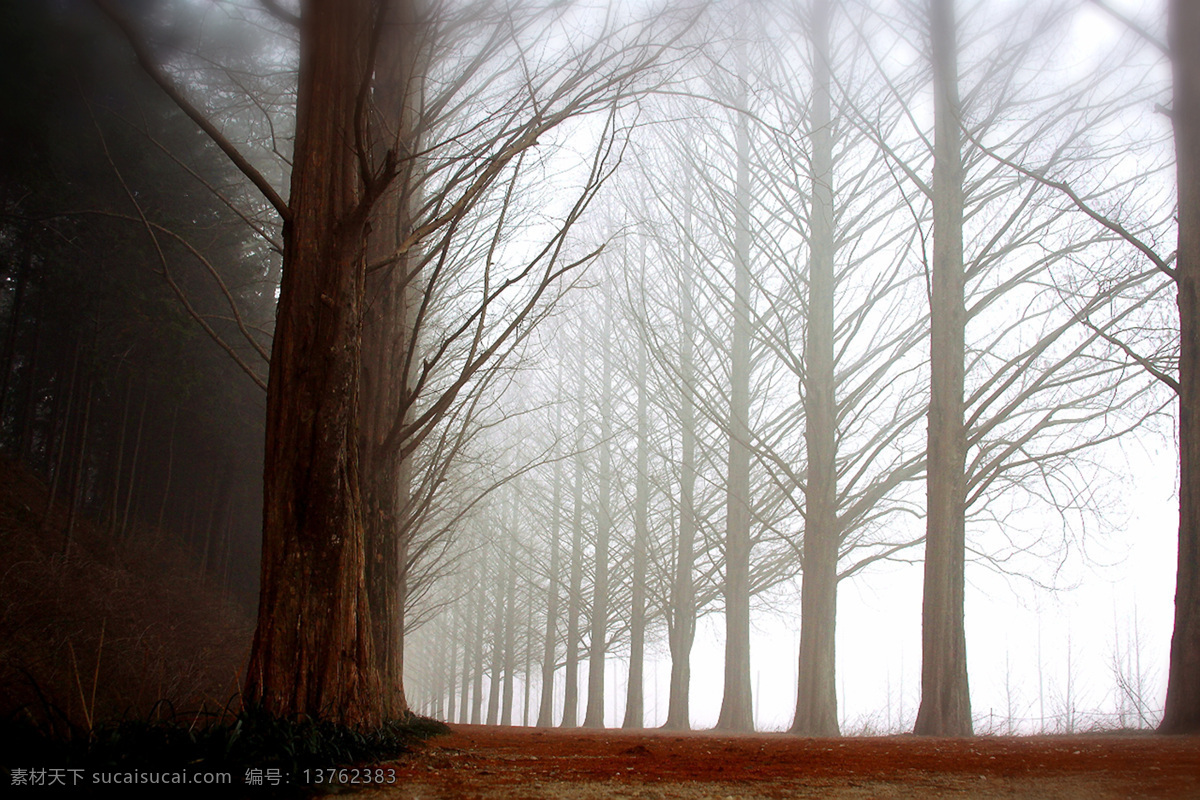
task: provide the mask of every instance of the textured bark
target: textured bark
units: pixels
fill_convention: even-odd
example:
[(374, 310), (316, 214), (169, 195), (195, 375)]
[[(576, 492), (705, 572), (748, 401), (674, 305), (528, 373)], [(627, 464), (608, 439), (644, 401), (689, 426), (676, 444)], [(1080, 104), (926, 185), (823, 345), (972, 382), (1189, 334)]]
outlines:
[(1200, 485), (1200, 318), (1200, 276), (1200, 64), (1200, 54), (1194, 45), (1200, 32), (1200, 6), (1187, 0), (1172, 0), (1169, 7), (1169, 30), (1174, 82), (1172, 116), (1176, 149), (1178, 208), (1178, 250), (1175, 264), (1180, 324), (1179, 395), (1180, 491), (1180, 519), (1174, 623), (1164, 715), (1159, 730), (1165, 733), (1200, 733)]
[(403, 687), (403, 619), (405, 610), (400, 588), (406, 567), (402, 552), (411, 533), (404, 514), (410, 496), (411, 468), (391, 436), (394, 428), (406, 421), (408, 380), (406, 356), (414, 338), (413, 253), (398, 250), (412, 231), (418, 180), (415, 154), (418, 148), (422, 39), (417, 33), (415, 0), (388, 0), (376, 57), (369, 128), (375, 163), (387, 163), (390, 151), (398, 164), (398, 174), (374, 205), (367, 228), (367, 262), (374, 266), (365, 275), (359, 408), (361, 473), (367, 553), (367, 583), (372, 612), (376, 665), (382, 680), (380, 700), (389, 716), (402, 716), (408, 709)]
[(588, 697), (584, 723), (585, 727), (604, 727), (605, 684), (605, 667), (609, 614), (608, 580), (610, 535), (612, 526), (611, 465), (611, 442), (613, 434), (612, 409), (612, 323), (613, 305), (610, 289), (606, 294), (604, 317), (601, 398), (601, 441), (599, 450), (597, 528), (589, 656)]
[(367, 55), (374, 5), (368, 0), (309, 0), (303, 5), (295, 144), (288, 219), (284, 228), (284, 263), (268, 384), (264, 492), (265, 509), (259, 614), (244, 691), (246, 702), (281, 716), (318, 716), (349, 725), (378, 725), (385, 717), (374, 653), (365, 574), (366, 556), (358, 468), (358, 413), (366, 212), (354, 133), (362, 121), (356, 98), (371, 69)]
[(833, 191), (833, 144), (830, 126), (830, 70), (828, 60), (830, 3), (826, 0), (816, 0), (811, 35), (813, 50), (813, 94), (811, 114), (812, 173), (807, 305), (809, 314), (804, 356), (805, 371), (803, 384), (807, 469), (800, 636), (797, 703), (791, 732), (811, 736), (834, 736), (839, 735), (835, 678), (835, 628), (839, 532), (836, 489), (836, 433), (837, 417), (834, 370), (835, 257)]
[(965, 736), (972, 732), (967, 670), (964, 615), (966, 433), (964, 423), (965, 292), (963, 258), (963, 177), (953, 9), (953, 0), (930, 0), (935, 112), (935, 148), (933, 188), (934, 238), (932, 273), (931, 344), (931, 394), (928, 435), (927, 524), (922, 621), (922, 695), (914, 731), (922, 735)]
[[(724, 693), (717, 729), (743, 731), (754, 730), (750, 671), (749, 620), (750, 584), (750, 456), (749, 439), (750, 332), (749, 129), (748, 114), (738, 113), (736, 125), (737, 172), (735, 194), (734, 290), (730, 401), (728, 428), (729, 441), (724, 591), (726, 628)], [(746, 100), (744, 89), (738, 107), (745, 109)]]

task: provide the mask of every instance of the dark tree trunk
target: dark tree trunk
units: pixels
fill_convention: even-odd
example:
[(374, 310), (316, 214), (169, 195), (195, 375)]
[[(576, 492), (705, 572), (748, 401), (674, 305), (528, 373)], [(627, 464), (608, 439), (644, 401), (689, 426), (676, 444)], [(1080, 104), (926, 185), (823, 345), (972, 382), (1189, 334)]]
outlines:
[(791, 732), (811, 736), (835, 736), (839, 735), (835, 678), (835, 628), (839, 534), (836, 487), (836, 433), (837, 417), (834, 368), (835, 259), (833, 177), (833, 143), (830, 125), (830, 100), (829, 29), (831, 8), (828, 0), (815, 0), (812, 30), (814, 83), (811, 113), (812, 169), (808, 283), (808, 324), (804, 355), (805, 372), (803, 385), (807, 468), (797, 705)]
[(1178, 250), (1175, 264), (1181, 337), (1179, 368), (1180, 516), (1174, 623), (1164, 715), (1159, 730), (1164, 733), (1200, 733), (1200, 113), (1200, 54), (1194, 45), (1200, 32), (1200, 6), (1187, 0), (1172, 0), (1169, 7), (1169, 30), (1174, 82), (1172, 115), (1177, 165), (1178, 219)]
[(62, 477), (63, 465), (74, 415), (72, 411), (75, 401), (79, 361), (79, 345), (77, 340), (74, 347), (73, 365), (65, 399), (61, 395), (61, 386), (56, 386), (56, 390), (54, 406), (56, 411), (62, 406), (62, 413), (55, 413), (52, 418), (51, 433), (48, 437), (47, 454), (50, 476), (50, 482), (47, 505), (41, 526), (44, 531), (50, 530), (53, 513), (55, 509)]
[[(22, 254), (16, 277), (16, 284), (5, 339), (3, 356), (0, 365), (0, 429), (2, 431), (8, 406), (7, 402), (16, 353), (16, 344), (24, 310), (24, 301), (29, 280), (29, 274), (32, 261), (32, 232), (27, 228), (23, 231)], [(20, 442), (20, 430), (14, 427), (13, 432), (13, 442)]]
[(43, 336), (43, 326), (42, 321), (45, 308), (45, 292), (38, 292), (38, 310), (33, 325), (33, 341), (28, 367), (22, 370), (24, 386), (21, 403), (17, 405), (14, 427), (18, 442), (18, 456), (32, 461), (34, 429), (37, 417), (34, 398), (35, 394), (37, 373), (42, 354)]
[(81, 401), (84, 406), (83, 415), (72, 473), (71, 492), (65, 534), (64, 554), (69, 555), (74, 536), (75, 526), (81, 503), (84, 499), (84, 485), (86, 477), (87, 449), (95, 385), (94, 377), (90, 373), (87, 386)]
[(154, 535), (157, 539), (163, 536), (166, 511), (169, 504), (174, 466), (176, 433), (178, 423), (179, 405), (177, 402), (172, 415), (172, 422), (167, 444), (167, 457), (165, 471), (164, 484)]
[(132, 372), (127, 379), (126, 391), (121, 420), (115, 445), (116, 462), (113, 470), (108, 531), (110, 541), (116, 542), (116, 537), (119, 512), (119, 499), (121, 495), (121, 481), (124, 457), (127, 445), (128, 422), (132, 396), (133, 382)]
[(966, 439), (964, 416), (965, 291), (963, 257), (963, 182), (953, 0), (931, 0), (931, 31), (934, 84), (935, 144), (933, 192), (934, 224), (931, 325), (931, 394), (928, 437), (927, 524), (922, 621), (922, 696), (915, 726), (917, 735), (964, 736), (972, 734), (964, 622), (965, 516), (965, 477)]
[(146, 413), (149, 397), (149, 384), (144, 387), (143, 400), (139, 414), (138, 426), (135, 434), (129, 474), (126, 483), (125, 498), (122, 511), (119, 535), (121, 541), (127, 540), (130, 535), (129, 527), (135, 489), (137, 485), (139, 458), (143, 436)]
[(414, 0), (387, 0), (374, 77), (370, 126), (376, 163), (386, 163), (389, 150), (400, 159), (400, 173), (374, 205), (368, 229), (366, 258), (371, 267), (365, 274), (362, 340), (359, 447), (367, 561), (367, 584), (372, 614), (376, 667), (383, 681), (381, 699), (389, 716), (402, 716), (408, 709), (403, 686), (403, 638), (400, 632), (405, 612), (399, 590), (406, 566), (402, 558), (403, 542), (412, 534), (405, 512), (410, 496), (411, 464), (400, 456), (400, 448), (392, 435), (395, 428), (407, 421), (407, 354), (413, 342), (413, 292), (411, 271), (416, 260), (413, 253), (399, 250), (412, 231), (417, 179), (415, 153), (418, 147), (421, 38), (416, 34)]
[(387, 717), (372, 639), (372, 624), (366, 584), (366, 556), (360, 487), (358, 415), (366, 226), (370, 206), (360, 167), (369, 154), (359, 152), (354, 132), (366, 126), (358, 96), (373, 70), (368, 58), (375, 4), (369, 0), (307, 0), (302, 7), (297, 115), (289, 211), (284, 227), (284, 262), (268, 384), (265, 459), (263, 552), (258, 620), (243, 694), (247, 703), (281, 716), (316, 716), (351, 725), (377, 725)]

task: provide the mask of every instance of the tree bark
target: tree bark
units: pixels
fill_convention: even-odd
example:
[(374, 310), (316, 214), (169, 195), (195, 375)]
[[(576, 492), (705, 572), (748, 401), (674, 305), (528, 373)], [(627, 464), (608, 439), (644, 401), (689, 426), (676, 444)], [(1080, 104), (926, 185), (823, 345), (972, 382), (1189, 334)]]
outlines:
[(510, 539), (504, 600), (503, 685), (502, 711), (500, 724), (507, 727), (513, 725), (514, 689), (514, 680), (516, 669), (516, 600), (517, 570), (516, 557), (517, 539), (516, 534), (518, 506), (517, 497), (519, 480), (512, 485), (509, 512), (509, 520), (505, 528)]
[(963, 179), (953, 0), (930, 0), (934, 87), (935, 145), (933, 192), (934, 228), (931, 323), (931, 392), (928, 439), (927, 524), (922, 621), (922, 696), (914, 730), (918, 735), (969, 736), (972, 731), (967, 669), (964, 619), (965, 557), (965, 479), (966, 437), (964, 418), (965, 291), (963, 257)]
[(486, 593), (483, 589), (486, 585), (486, 565), (481, 561), (478, 566), (477, 576), (475, 589), (477, 597), (476, 613), (474, 618), (475, 630), (475, 641), (473, 649), (474, 658), (472, 691), (471, 714), (470, 720), (472, 724), (480, 724), (482, 720), (483, 694), (483, 683), (485, 648)]
[(1173, 73), (1173, 103), (1172, 112), (1177, 166), (1178, 246), (1175, 264), (1180, 325), (1179, 394), (1180, 490), (1180, 514), (1175, 609), (1166, 698), (1159, 732), (1177, 734), (1200, 734), (1200, 484), (1200, 332), (1200, 144), (1200, 55), (1195, 48), (1196, 35), (1200, 35), (1200, 7), (1186, 0), (1171, 0), (1169, 7), (1169, 31)]
[(637, 354), (638, 397), (637, 408), (637, 464), (635, 510), (635, 536), (633, 548), (632, 604), (630, 623), (630, 661), (627, 685), (626, 712), (622, 727), (639, 729), (644, 727), (644, 698), (643, 683), (646, 616), (646, 588), (649, 498), (648, 453), (649, 426), (647, 374), (647, 356), (645, 342), (639, 339)]
[(496, 600), (494, 606), (491, 668), (489, 678), (489, 689), (487, 719), (487, 725), (495, 725), (499, 723), (499, 717), (501, 690), (501, 678), (504, 664), (503, 655), (505, 608), (506, 594), (505, 590), (509, 558), (506, 550), (501, 551), (497, 548), (495, 559), (496, 565), (495, 588), (494, 596)]
[(612, 418), (612, 318), (613, 308), (611, 288), (606, 288), (604, 317), (601, 398), (601, 441), (599, 450), (597, 528), (589, 657), (588, 696), (584, 727), (604, 728), (605, 682), (605, 668), (609, 610), (608, 581), (610, 537), (612, 525), (611, 459), (613, 427)]
[(284, 226), (284, 259), (267, 394), (263, 547), (259, 610), (244, 694), (246, 702), (280, 716), (320, 717), (352, 726), (378, 726), (386, 717), (374, 648), (366, 575), (366, 551), (359, 473), (359, 408), (366, 227), (370, 202), (361, 167), (369, 154), (361, 152), (355, 133), (365, 128), (364, 109), (357, 99), (373, 68), (368, 56), (376, 5), (370, 0), (307, 0), (302, 7), (296, 129), (288, 217)]
[(839, 535), (836, 477), (836, 436), (837, 417), (834, 368), (835, 261), (833, 176), (829, 50), (830, 3), (826, 0), (816, 0), (810, 35), (813, 47), (813, 94), (811, 112), (812, 168), (808, 279), (808, 325), (805, 345), (803, 390), (807, 460), (801, 601), (801, 630), (799, 654), (797, 704), (791, 732), (811, 736), (835, 736), (839, 734), (835, 677), (835, 628)]
[[(679, 417), (681, 434), (680, 507), (675, 559), (675, 568), (671, 590), (671, 616), (668, 629), (671, 666), (667, 720), (663, 727), (673, 730), (690, 730), (690, 654), (694, 639), (696, 619), (694, 578), (693, 574), (696, 528), (695, 487), (697, 471), (696, 467), (694, 326), (690, 255), (685, 246), (679, 283), (680, 325), (680, 404)], [(687, 240), (691, 240), (691, 175), (689, 166), (683, 213)]]
[[(560, 594), (561, 549), (559, 541), (562, 525), (562, 459), (554, 461), (551, 511), (552, 519), (550, 534), (550, 560), (547, 596), (547, 609), (541, 675), (541, 693), (537, 727), (552, 727), (554, 718), (554, 677), (557, 665), (557, 643)], [(557, 443), (562, 434), (563, 374), (559, 368), (557, 384), (559, 388), (555, 411), (554, 436)]]
[[(737, 170), (735, 196), (734, 290), (730, 401), (728, 429), (729, 440), (724, 590), (726, 628), (724, 693), (717, 729), (748, 732), (754, 728), (750, 670), (749, 622), (750, 580), (750, 468), (749, 429), (750, 340), (749, 122), (746, 110), (745, 69), (738, 69), (742, 79), (736, 123)], [(738, 54), (744, 66), (744, 54)]]
[(578, 676), (582, 590), (583, 490), (585, 466), (583, 449), (585, 425), (584, 395), (586, 384), (586, 360), (581, 351), (579, 366), (574, 471), (571, 565), (567, 615), (568, 629), (566, 644), (564, 703), (561, 727), (568, 728), (577, 726), (578, 702)]
[(417, 189), (416, 154), (418, 143), (422, 40), (417, 33), (415, 0), (386, 0), (374, 75), (370, 127), (375, 163), (386, 163), (389, 151), (399, 159), (399, 173), (376, 202), (368, 224), (367, 260), (373, 268), (365, 273), (359, 410), (361, 474), (367, 563), (367, 582), (372, 614), (376, 664), (382, 680), (381, 700), (388, 716), (401, 717), (408, 709), (403, 686), (403, 621), (405, 610), (399, 589), (406, 566), (401, 556), (402, 543), (411, 533), (404, 513), (410, 496), (411, 464), (400, 457), (399, 447), (390, 440), (393, 429), (407, 421), (408, 373), (405, 362), (413, 337), (413, 253), (398, 249), (412, 231)]

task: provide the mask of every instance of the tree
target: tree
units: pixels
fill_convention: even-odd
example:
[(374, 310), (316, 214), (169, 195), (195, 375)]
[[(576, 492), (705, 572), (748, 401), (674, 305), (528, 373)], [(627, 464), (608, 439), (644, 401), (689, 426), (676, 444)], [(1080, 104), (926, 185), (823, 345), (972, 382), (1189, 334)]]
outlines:
[(834, 374), (835, 360), (835, 274), (833, 140), (831, 128), (830, 25), (831, 3), (819, 2), (814, 6), (811, 35), (813, 47), (812, 154), (808, 281), (808, 319), (804, 355), (804, 418), (807, 461), (801, 601), (801, 637), (799, 649), (797, 705), (792, 731), (812, 735), (835, 735), (838, 731), (834, 677), (834, 646), (838, 549), (837, 518), (836, 441), (837, 421)]
[(1177, 192), (1178, 244), (1173, 276), (1177, 287), (1180, 331), (1180, 347), (1178, 373), (1180, 472), (1180, 519), (1174, 629), (1172, 637), (1166, 701), (1160, 731), (1166, 733), (1200, 733), (1200, 56), (1188, 44), (1200, 31), (1200, 7), (1182, 0), (1173, 0), (1169, 5), (1169, 29), (1173, 84), (1173, 105), (1171, 116), (1175, 140)]
[[(248, 677), (247, 698), (279, 713), (324, 714), (352, 724), (374, 724), (390, 705), (403, 711), (395, 660), (380, 659), (371, 615), (393, 617), (406, 591), (406, 571), (431, 547), (420, 548), (377, 582), (375, 608), (366, 595), (367, 551), (400, 553), (422, 515), (409, 508), (397, 537), (365, 535), (360, 458), (361, 342), (367, 275), (405, 261), (403, 281), (421, 286), (411, 327), (405, 328), (404, 360), (393, 376), (374, 376), (399, 402), (371, 408), (383, 421), (371, 427), (373, 459), (403, 484), (403, 464), (440, 428), (465, 392), (487, 378), (485, 368), (528, 333), (558, 279), (595, 256), (588, 253), (564, 263), (565, 235), (612, 170), (617, 111), (664, 48), (619, 26), (600, 35), (620, 42), (616, 47), (584, 46), (563, 56), (569, 67), (547, 64), (551, 78), (541, 83), (529, 73), (530, 53), (517, 49), (516, 59), (526, 68), (506, 113), (489, 117), (490, 127), (454, 118), (472, 105), (459, 95), (490, 86), (477, 72), (509, 40), (494, 34), (483, 35), (484, 53), (450, 66), (457, 69), (423, 108), (415, 133), (408, 128), (410, 99), (423, 79), (422, 35), (428, 28), (419, 3), (363, 1), (344, 7), (318, 1), (303, 4), (298, 21), (272, 3), (264, 8), (299, 28), (300, 66), (291, 195), (286, 203), (263, 176), (174, 84), (130, 25), (103, 0), (97, 0), (124, 29), (144, 67), (273, 205), (283, 220), (284, 272), (268, 388), (267, 485), (260, 623)], [(563, 122), (600, 109), (609, 116), (578, 198), (544, 248), (494, 282), (492, 269), (506, 210), (526, 151)], [(484, 204), (507, 177), (496, 234), (481, 240), (491, 243), (480, 296), (472, 307), (455, 307), (462, 286), (442, 282), (474, 263), (460, 238), (497, 210)], [(403, 241), (375, 236), (382, 262), (368, 261), (366, 232), (400, 177), (405, 195), (391, 203)], [(470, 8), (430, 36), (444, 56), (448, 30), (468, 28), (487, 19), (483, 9)], [(390, 483), (373, 493), (376, 522), (394, 513), (399, 491)], [(535, 14), (496, 28), (503, 31), (527, 30), (546, 21)], [(437, 312), (463, 316), (427, 336)], [(484, 134), (464, 160), (462, 130)], [(407, 38), (391, 47), (378, 46), (388, 29)], [(389, 681), (391, 703), (380, 703), (381, 680)], [(436, 143), (424, 137), (439, 128), (449, 135)], [(319, 609), (332, 598), (337, 614)], [(317, 612), (323, 620), (309, 627), (306, 619)], [(423, 141), (422, 153), (405, 151)], [(393, 675), (378, 674), (391, 663)]]
[(934, 212), (931, 311), (931, 397), (929, 415), (927, 528), (922, 626), (922, 699), (914, 731), (920, 735), (969, 736), (972, 728), (967, 677), (965, 627), (962, 623), (965, 583), (966, 437), (963, 402), (966, 311), (962, 237), (963, 187), (955, 27), (952, 0), (930, 0), (930, 36), (934, 81), (935, 131), (932, 197)]
[(597, 480), (597, 512), (588, 672), (588, 696), (583, 726), (588, 727), (604, 727), (605, 662), (609, 627), (609, 579), (610, 541), (613, 528), (612, 456), (613, 420), (613, 361), (612, 320), (614, 308), (610, 287), (606, 287), (601, 338), (600, 432)]
[(730, 346), (730, 397), (728, 431), (728, 455), (724, 588), (726, 632), (725, 688), (717, 728), (738, 731), (753, 730), (749, 642), (751, 533), (750, 440), (749, 406), (751, 361), (750, 195), (749, 112), (746, 82), (748, 66), (744, 43), (739, 43), (737, 53), (739, 63), (736, 129), (735, 137), (737, 156), (733, 258), (734, 281), (733, 322)]
[(284, 219), (284, 262), (268, 383), (263, 558), (258, 625), (247, 672), (246, 701), (280, 716), (303, 715), (333, 719), (349, 725), (377, 725), (385, 719), (386, 707), (378, 702), (383, 678), (377, 667), (366, 583), (366, 547), (359, 469), (359, 411), (361, 340), (368, 222), (377, 200), (396, 176), (397, 154), (378, 165), (362, 145), (362, 93), (376, 65), (369, 46), (380, 34), (373, 2), (310, 0), (304, 5), (300, 22), (300, 67), (290, 199), (279, 211)]

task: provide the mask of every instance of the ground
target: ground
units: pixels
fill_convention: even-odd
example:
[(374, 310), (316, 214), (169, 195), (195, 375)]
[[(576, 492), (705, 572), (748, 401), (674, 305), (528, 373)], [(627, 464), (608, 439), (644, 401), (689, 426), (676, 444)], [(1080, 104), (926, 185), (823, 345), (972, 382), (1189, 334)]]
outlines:
[(462, 725), (397, 763), (397, 783), (387, 788), (368, 789), (359, 796), (372, 800), (554, 798), (586, 800), (605, 798), (737, 798), (1043, 798), (1050, 799), (1161, 798), (1200, 798), (1200, 737), (1160, 737), (1147, 734), (1020, 738), (987, 737), (954, 740), (905, 736), (835, 739), (802, 738), (785, 734), (725, 735), (709, 732), (694, 733), (549, 730)]

